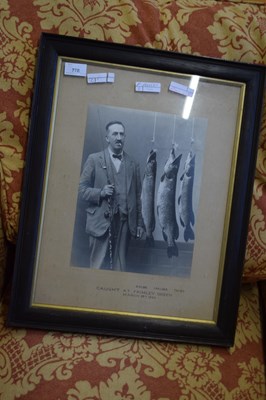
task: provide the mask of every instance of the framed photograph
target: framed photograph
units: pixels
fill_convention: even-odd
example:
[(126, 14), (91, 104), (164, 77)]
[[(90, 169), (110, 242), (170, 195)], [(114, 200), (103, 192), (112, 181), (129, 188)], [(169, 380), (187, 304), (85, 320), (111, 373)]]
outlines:
[(157, 50), (48, 34), (43, 34), (40, 41), (26, 163), (13, 288), (8, 323), (13, 326), (184, 342), (228, 346), (233, 345), (240, 291), (241, 277), (248, 226), (264, 87), (264, 67)]

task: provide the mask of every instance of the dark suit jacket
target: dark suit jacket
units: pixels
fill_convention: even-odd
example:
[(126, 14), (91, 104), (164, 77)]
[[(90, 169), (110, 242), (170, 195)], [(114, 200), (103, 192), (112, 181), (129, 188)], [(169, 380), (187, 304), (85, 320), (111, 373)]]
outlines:
[[(99, 237), (105, 234), (110, 225), (110, 218), (106, 217), (109, 211), (108, 201), (100, 198), (100, 192), (105, 185), (112, 183), (112, 166), (109, 152), (107, 149), (101, 152), (89, 155), (84, 165), (80, 180), (79, 189), (79, 193), (83, 200), (86, 200), (88, 204), (87, 210), (86, 232), (95, 237)], [(137, 226), (143, 226), (141, 211), (141, 199), (140, 201), (141, 188), (139, 166), (124, 151), (124, 159), (126, 167), (127, 196), (128, 214), (128, 221), (129, 229), (132, 235), (136, 237), (136, 230)]]

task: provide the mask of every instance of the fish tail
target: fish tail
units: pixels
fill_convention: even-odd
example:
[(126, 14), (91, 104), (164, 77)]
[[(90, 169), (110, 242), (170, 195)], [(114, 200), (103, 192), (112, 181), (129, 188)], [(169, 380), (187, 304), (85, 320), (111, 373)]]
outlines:
[(153, 235), (151, 233), (151, 236), (147, 236), (146, 239), (146, 247), (154, 247), (155, 245), (155, 243)]
[(171, 257), (175, 256), (177, 257), (179, 253), (178, 250), (178, 248), (174, 242), (174, 245), (170, 246), (167, 247), (167, 254), (169, 258), (173, 258)]
[(195, 238), (194, 232), (193, 231), (190, 225), (187, 225), (184, 231), (184, 238), (187, 243), (189, 239), (192, 240), (196, 239)]

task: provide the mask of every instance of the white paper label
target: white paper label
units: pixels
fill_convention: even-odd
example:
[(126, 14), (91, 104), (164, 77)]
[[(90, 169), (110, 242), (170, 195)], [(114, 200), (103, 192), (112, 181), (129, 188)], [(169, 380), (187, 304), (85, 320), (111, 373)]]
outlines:
[(87, 66), (86, 64), (70, 63), (66, 62), (65, 65), (64, 74), (66, 75), (82, 77), (86, 77), (87, 71)]
[(87, 75), (87, 81), (89, 84), (104, 83), (114, 83), (115, 79), (115, 75), (116, 74), (108, 72), (110, 73), (92, 73)]
[(110, 83), (114, 83), (115, 79), (115, 74), (114, 73), (110, 73), (110, 71), (107, 75), (107, 82)]
[(135, 85), (135, 91), (138, 92), (145, 92), (156, 93), (160, 93), (161, 89), (161, 83), (155, 82), (136, 82)]
[(192, 97), (194, 93), (194, 90), (186, 86), (173, 81), (172, 81), (169, 86), (169, 91), (184, 95), (185, 96), (187, 96)]

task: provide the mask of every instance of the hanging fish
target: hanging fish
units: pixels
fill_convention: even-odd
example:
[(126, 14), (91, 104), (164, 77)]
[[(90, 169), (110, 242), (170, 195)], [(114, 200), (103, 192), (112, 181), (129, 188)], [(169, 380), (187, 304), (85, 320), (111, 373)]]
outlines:
[(195, 166), (195, 153), (194, 156), (191, 150), (187, 157), (184, 168), (184, 172), (180, 179), (181, 179), (180, 194), (178, 200), (179, 215), (181, 224), (184, 228), (184, 239), (187, 243), (189, 239), (190, 240), (194, 240), (195, 236), (193, 231), (192, 226), (194, 226), (195, 220), (193, 209), (192, 196), (193, 198), (193, 189)]
[(142, 212), (142, 216), (145, 227), (146, 235), (146, 242), (148, 246), (153, 247), (154, 245), (154, 241), (153, 232), (155, 228), (155, 215), (154, 210), (155, 188), (156, 175), (157, 167), (156, 154), (156, 150), (151, 150), (147, 159), (144, 177), (142, 187), (141, 198)]
[(162, 230), (163, 237), (167, 244), (167, 251), (168, 257), (178, 256), (178, 249), (175, 242), (179, 235), (179, 230), (178, 225), (176, 219), (175, 207), (176, 199), (176, 187), (177, 175), (179, 168), (182, 155), (175, 157), (175, 151), (174, 146), (171, 150), (170, 155), (165, 165), (164, 170), (159, 186), (157, 197), (157, 212), (159, 220)]

